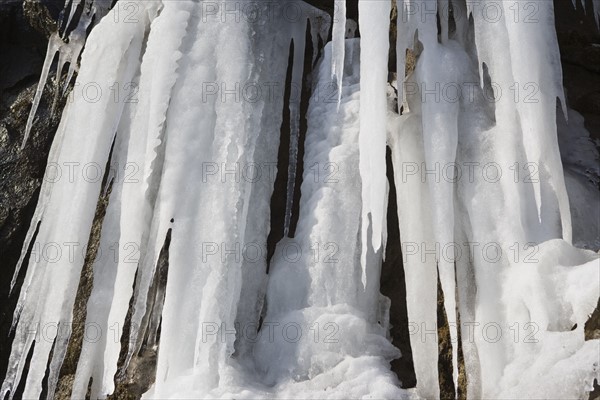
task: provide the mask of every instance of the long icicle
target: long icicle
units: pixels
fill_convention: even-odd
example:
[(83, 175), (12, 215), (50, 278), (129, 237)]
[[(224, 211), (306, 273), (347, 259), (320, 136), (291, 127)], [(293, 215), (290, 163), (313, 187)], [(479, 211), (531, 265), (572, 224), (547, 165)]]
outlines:
[(387, 65), (389, 46), (389, 30), (391, 6), (388, 1), (379, 1), (359, 0), (359, 24), (361, 28), (361, 72), (360, 133), (359, 137), (360, 157), (359, 167), (362, 184), (362, 225), (361, 229), (362, 251), (361, 258), (362, 270), (362, 281), (365, 288), (367, 283), (367, 252), (371, 245), (375, 253), (381, 248), (383, 233), (383, 221), (385, 217), (385, 209), (387, 184), (386, 171), (386, 143)]
[(332, 65), (332, 79), (336, 82), (337, 96), (337, 102), (340, 104), (342, 92), (342, 85), (344, 70), (345, 45), (346, 27), (346, 0), (336, 0), (335, 3), (333, 28), (332, 33), (333, 50)]

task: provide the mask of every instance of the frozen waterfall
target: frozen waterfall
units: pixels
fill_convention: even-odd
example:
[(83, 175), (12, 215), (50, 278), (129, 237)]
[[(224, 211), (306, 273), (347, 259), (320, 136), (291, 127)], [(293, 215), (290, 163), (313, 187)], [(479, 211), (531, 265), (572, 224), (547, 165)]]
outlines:
[[(156, 378), (144, 398), (440, 398), (438, 314), (444, 312), (452, 349), (450, 375), (456, 396), (460, 386), (469, 399), (522, 398), (585, 398), (600, 375), (600, 340), (584, 340), (584, 326), (600, 299), (600, 245), (598, 213), (598, 152), (589, 140), (580, 116), (566, 107), (552, 2), (545, 0), (359, 0), (359, 38), (353, 37), (346, 1), (333, 1), (333, 15), (296, 0), (278, 2), (120, 0), (113, 6), (102, 0), (67, 1), (63, 17), (73, 29), (53, 35), (22, 146), (26, 142), (56, 52), (58, 77), (69, 62), (65, 88), (70, 92), (47, 164), (62, 167), (62, 177), (49, 167), (13, 280), (24, 273), (13, 322), (15, 336), (1, 394), (12, 399), (23, 379), (23, 398), (53, 397), (73, 331), (74, 307), (99, 197), (108, 196), (85, 314), (85, 333), (71, 390), (72, 399), (105, 398), (115, 391), (115, 376), (124, 372), (143, 348), (157, 349)], [(389, 362), (403, 356), (390, 340), (389, 299), (380, 293), (381, 268), (387, 245), (401, 247), (406, 286), (406, 306), (416, 387), (404, 389)], [(385, 152), (390, 148), (401, 242), (392, 244), (387, 237), (389, 184)], [(273, 196), (284, 196), (284, 236), (267, 256)], [(281, 194), (275, 190), (282, 131), (288, 131), (286, 178)], [(397, 74), (388, 73), (389, 51), (395, 49)], [(390, 13), (395, 11), (396, 42), (390, 45)], [(168, 265), (158, 268), (161, 255), (168, 246)], [(443, 294), (443, 307), (438, 307), (438, 284)], [(417, 61), (409, 66), (407, 53)]]

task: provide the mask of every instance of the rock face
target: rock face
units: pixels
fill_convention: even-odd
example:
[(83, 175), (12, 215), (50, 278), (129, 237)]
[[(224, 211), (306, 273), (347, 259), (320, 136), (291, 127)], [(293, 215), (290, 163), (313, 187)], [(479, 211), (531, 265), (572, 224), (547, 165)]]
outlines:
[[(59, 104), (55, 114), (50, 113), (55, 81), (50, 79), (46, 86), (29, 141), (24, 150), (19, 149), (45, 54), (48, 36), (57, 29), (58, 16), (64, 4), (63, 0), (33, 0), (4, 2), (0, 0), (0, 252), (3, 264), (3, 272), (0, 276), (0, 338), (10, 337), (10, 328), (20, 282), (9, 297), (10, 282), (35, 208), (46, 166), (48, 153), (59, 121), (63, 104)], [(576, 11), (569, 0), (555, 0), (557, 34), (561, 51), (568, 105), (582, 114), (592, 137), (600, 140), (600, 35), (591, 16), (585, 14), (580, 3)], [(391, 228), (387, 249), (386, 261), (383, 266), (381, 291), (392, 300), (390, 320), (392, 324), (391, 339), (406, 357), (392, 362), (392, 370), (399, 376), (404, 388), (416, 385), (411, 357), (407, 322), (404, 281), (399, 233)], [(138, 398), (152, 384), (157, 349), (145, 349), (132, 362), (131, 369), (119, 373), (115, 398)], [(91, 266), (107, 198), (101, 198), (98, 203), (95, 221), (74, 311), (75, 322), (83, 322), (86, 301), (93, 283)], [(81, 345), (81, 333), (75, 328), (55, 397), (68, 399)], [(439, 315), (440, 365), (446, 365), (451, 351), (458, 351), (461, 360), (460, 349), (452, 349), (444, 327), (445, 315)], [(0, 344), (0, 377), (4, 376), (10, 351), (11, 340), (1, 339)], [(600, 337), (600, 312), (596, 311), (586, 326), (586, 338)], [(333, 0), (305, 0), (310, 4), (333, 13)], [(395, 214), (395, 196), (391, 192), (388, 227), (398, 226)], [(348, 18), (358, 20), (358, 0), (348, 0)], [(443, 397), (454, 390), (446, 380), (440, 383)], [(464, 376), (461, 370), (458, 392), (460, 397), (464, 396)], [(168, 245), (160, 261), (168, 266)], [(395, 70), (395, 53), (390, 56), (390, 72)], [(393, 23), (390, 40), (395, 40), (395, 27)]]
[[(46, 87), (28, 145), (23, 151), (19, 149), (23, 138), (24, 130), (46, 52), (47, 36), (55, 27), (55, 20), (62, 5), (58, 1), (32, 4), (16, 2), (0, 2), (0, 105), (0, 253), (4, 269), (0, 279), (0, 335), (5, 339), (9, 334), (16, 296), (9, 297), (10, 282), (36, 205), (40, 187), (44, 174), (49, 150), (60, 119), (60, 112), (51, 115), (52, 94), (55, 83), (51, 79)], [(10, 349), (10, 341), (3, 339), (0, 343), (0, 376), (4, 376)], [(60, 103), (56, 109), (63, 109)]]
[(561, 53), (564, 81), (568, 105), (584, 116), (586, 127), (593, 138), (600, 140), (600, 34), (592, 15), (585, 14), (579, 0), (577, 10), (573, 9), (571, 2), (555, 0), (556, 28)]

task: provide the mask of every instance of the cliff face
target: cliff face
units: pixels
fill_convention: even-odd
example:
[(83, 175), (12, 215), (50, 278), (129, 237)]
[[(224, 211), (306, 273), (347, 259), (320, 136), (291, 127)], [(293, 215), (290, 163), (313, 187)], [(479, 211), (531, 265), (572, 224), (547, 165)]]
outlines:
[[(23, 241), (35, 208), (45, 170), (48, 155), (64, 104), (58, 104), (54, 113), (50, 110), (57, 82), (52, 78), (47, 82), (30, 138), (24, 150), (19, 149), (45, 54), (48, 36), (56, 30), (56, 22), (63, 5), (62, 0), (0, 2), (0, 123), (0, 254), (4, 268), (0, 278), (0, 337), (10, 337), (10, 327), (18, 289), (9, 296), (11, 277), (20, 254)], [(568, 105), (584, 116), (586, 126), (594, 139), (600, 140), (600, 35), (591, 16), (585, 14), (580, 6), (576, 11), (569, 0), (555, 0), (556, 27), (560, 46)], [(382, 292), (392, 299), (391, 319), (394, 344), (399, 347), (406, 356), (392, 365), (406, 388), (415, 385), (407, 331), (398, 327), (406, 325), (406, 305), (403, 298), (405, 292), (403, 276), (394, 275), (392, 271), (401, 261), (398, 232), (390, 232), (386, 261), (383, 267)], [(152, 374), (155, 357), (155, 353), (142, 355), (133, 362), (133, 369), (123, 376), (122, 383), (116, 387), (120, 397), (138, 398), (151, 383), (147, 377)], [(74, 313), (76, 319), (85, 314), (85, 302), (92, 284), (90, 263), (105, 203), (99, 200), (90, 249)], [(77, 362), (77, 336), (81, 332), (74, 331), (74, 344), (69, 350), (62, 372), (63, 376), (57, 398), (67, 397), (69, 383)], [(10, 349), (10, 340), (1, 339), (0, 344), (0, 376), (4, 376)], [(600, 314), (597, 310), (586, 326), (588, 338), (600, 336)], [(448, 344), (447, 331), (441, 326), (439, 331), (441, 362), (448, 359), (448, 352), (452, 350)], [(333, 11), (333, 1), (309, 0), (308, 2), (329, 12)], [(357, 1), (348, 1), (348, 17), (357, 20)], [(389, 226), (396, 226), (395, 211), (388, 213)], [(439, 321), (443, 323), (445, 316), (440, 314)], [(391, 61), (390, 70), (396, 68)], [(390, 201), (391, 210), (396, 206)]]

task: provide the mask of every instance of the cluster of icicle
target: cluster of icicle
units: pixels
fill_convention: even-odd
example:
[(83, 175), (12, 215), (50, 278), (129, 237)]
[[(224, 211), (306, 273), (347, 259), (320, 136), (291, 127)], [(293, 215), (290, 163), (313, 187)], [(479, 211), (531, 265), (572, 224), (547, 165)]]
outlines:
[[(129, 23), (108, 16), (99, 22), (87, 40), (76, 82), (95, 82), (105, 94), (117, 83), (137, 86), (137, 102), (116, 101), (108, 94), (91, 103), (79, 90), (64, 110), (48, 163), (109, 166), (110, 199), (102, 227), (98, 255), (93, 266), (93, 287), (87, 306), (86, 324), (101, 329), (97, 340), (84, 340), (72, 389), (72, 398), (84, 398), (91, 378), (91, 398), (102, 398), (113, 392), (121, 345), (120, 334), (133, 298), (132, 329), (125, 363), (144, 346), (158, 346), (156, 380), (146, 398), (373, 398), (439, 398), (437, 335), (410, 335), (417, 387), (403, 390), (388, 363), (402, 355), (389, 341), (389, 300), (379, 293), (380, 270), (386, 241), (387, 196), (386, 146), (391, 146), (402, 245), (414, 244), (429, 249), (448, 243), (497, 243), (505, 254), (513, 255), (515, 244), (537, 243), (536, 263), (505, 257), (493, 262), (480, 251), (452, 262), (445, 257), (405, 257), (408, 315), (411, 326), (433, 332), (437, 323), (437, 281), (441, 282), (453, 346), (453, 378), (457, 388), (457, 343), (462, 344), (468, 398), (582, 398), (598, 376), (599, 340), (584, 341), (584, 324), (600, 297), (598, 253), (572, 247), (571, 215), (557, 138), (556, 101), (564, 102), (551, 1), (535, 1), (540, 23), (528, 24), (507, 17), (521, 1), (398, 0), (397, 49), (399, 115), (393, 104), (388, 78), (390, 1), (359, 1), (360, 40), (346, 37), (345, 1), (336, 1), (331, 43), (325, 46), (312, 78), (314, 91), (309, 105), (299, 217), (295, 237), (281, 240), (266, 274), (266, 257), (223, 255), (223, 249), (267, 248), (273, 179), (234, 179), (206, 173), (206, 165), (274, 165), (277, 161), (284, 95), (283, 89), (245, 102), (206, 93), (206, 82), (232, 87), (239, 83), (265, 88), (264, 82), (285, 84), (291, 40), (293, 47), (292, 83), (298, 88), (303, 76), (306, 28), (309, 21), (316, 61), (319, 39), (326, 41), (330, 18), (302, 2), (289, 1), (300, 14), (274, 12), (272, 2), (253, 2), (255, 19), (228, 15), (240, 2), (156, 1), (120, 0), (115, 7), (131, 5), (139, 11)], [(23, 397), (39, 398), (47, 368), (48, 396), (52, 398), (67, 349), (74, 304), (84, 259), (80, 250), (56, 263), (30, 256), (14, 319), (16, 334), (1, 394), (12, 393), (22, 377), (28, 353), (33, 346)], [(87, 243), (103, 183), (78, 176), (74, 179), (45, 179), (19, 264), (23, 262), (31, 243)], [(433, 170), (439, 165), (468, 163), (539, 166), (539, 180), (524, 182), (507, 173), (494, 182), (481, 178), (439, 181), (405, 173), (409, 164)], [(515, 102), (511, 96), (498, 96), (492, 106), (483, 93), (490, 80), (507, 89), (516, 82), (537, 82), (541, 91), (538, 103)], [(300, 127), (300, 98), (289, 99), (291, 138), (286, 233), (291, 217)], [(458, 101), (426, 101), (425, 87), (476, 82), (471, 95)], [(56, 50), (74, 66), (83, 41), (73, 38), (66, 45), (52, 40), (40, 88)], [(169, 230), (171, 234), (166, 287), (153, 291), (157, 261)], [(480, 16), (488, 2), (504, 8), (503, 16), (493, 23)], [(416, 68), (403, 83), (407, 47), (419, 54)], [(454, 10), (454, 30), (443, 17), (439, 35), (435, 10), (450, 7)], [(90, 21), (83, 17), (71, 35), (82, 35)], [(218, 255), (204, 253), (206, 243), (219, 245)], [(331, 165), (338, 166), (336, 179), (323, 179)], [(322, 89), (336, 81), (334, 96), (324, 96)], [(123, 178), (124, 166), (134, 166), (134, 179)], [(117, 243), (118, 257), (105, 256)], [(523, 340), (534, 329), (534, 340)], [(316, 180), (314, 166), (322, 170)]]
[[(24, 147), (30, 134), (37, 109), (45, 87), (50, 69), (57, 53), (59, 54), (57, 73), (57, 84), (52, 109), (53, 114), (60, 93), (59, 82), (65, 65), (69, 63), (69, 67), (62, 94), (66, 92), (73, 76), (78, 67), (78, 61), (84, 46), (88, 31), (105, 16), (110, 9), (112, 0), (83, 0), (66, 0), (64, 8), (60, 15), (58, 23), (61, 29), (50, 36), (46, 55), (42, 69), (42, 74), (34, 98), (32, 108), (27, 121), (22, 147)], [(80, 14), (79, 18), (75, 18), (76, 12)], [(72, 21), (76, 26), (71, 27)], [(65, 15), (67, 19), (65, 24)]]

